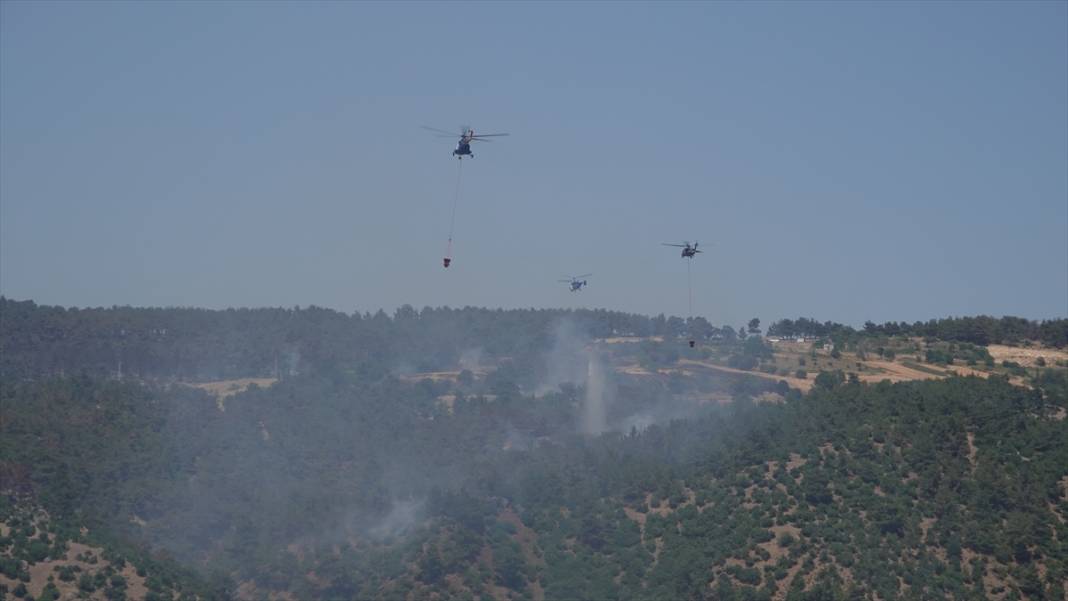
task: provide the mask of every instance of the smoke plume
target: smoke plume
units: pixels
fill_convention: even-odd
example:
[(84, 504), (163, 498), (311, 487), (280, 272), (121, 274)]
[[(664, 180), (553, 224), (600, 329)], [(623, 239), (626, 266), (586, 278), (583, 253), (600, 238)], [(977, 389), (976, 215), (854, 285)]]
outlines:
[(582, 418), (582, 433), (589, 435), (598, 435), (607, 430), (607, 407), (608, 397), (606, 387), (606, 372), (596, 351), (590, 349), (586, 351), (587, 361), (586, 392)]

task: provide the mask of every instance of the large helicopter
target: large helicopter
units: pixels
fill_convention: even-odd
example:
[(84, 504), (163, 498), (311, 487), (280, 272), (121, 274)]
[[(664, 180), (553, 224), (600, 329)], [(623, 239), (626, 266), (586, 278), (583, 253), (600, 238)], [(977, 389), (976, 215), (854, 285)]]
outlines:
[[(674, 247), (682, 248), (681, 255), (682, 258), (691, 259), (703, 251), (698, 250), (698, 242), (695, 241), (692, 245), (687, 241), (682, 244), (662, 243), (662, 245)], [(690, 267), (691, 263), (687, 262), (687, 275), (688, 293), (689, 315), (692, 319), (693, 307), (693, 291)], [(695, 348), (696, 340), (691, 337), (688, 342), (690, 348)]]
[(580, 290), (589, 283), (584, 278), (591, 276), (593, 274), (584, 274), (577, 276), (570, 277), (558, 280), (560, 282), (569, 284), (569, 290), (573, 292), (581, 291)]
[(463, 156), (475, 157), (470, 148), (471, 142), (492, 142), (488, 138), (493, 137), (508, 136), (508, 133), (476, 134), (471, 127), (462, 127), (459, 134), (452, 133), (442, 130), (425, 126), (421, 126), (425, 129), (434, 132), (440, 137), (454, 137), (459, 135), (459, 140), (456, 148), (452, 154), (462, 160)]
[(684, 242), (684, 244), (680, 244), (662, 243), (662, 245), (682, 248), (681, 257), (686, 258), (693, 258), (698, 253), (704, 252), (698, 249), (698, 242), (694, 242), (692, 245), (688, 242)]

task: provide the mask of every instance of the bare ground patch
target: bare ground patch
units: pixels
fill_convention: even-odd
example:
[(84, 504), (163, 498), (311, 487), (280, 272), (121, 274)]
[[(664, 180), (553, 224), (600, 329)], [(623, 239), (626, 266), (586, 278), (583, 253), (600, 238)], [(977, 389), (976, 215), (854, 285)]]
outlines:
[[(109, 561), (102, 559), (104, 549), (70, 541), (64, 557), (37, 562), (28, 568), (30, 580), (25, 586), (33, 598), (40, 597), (51, 576), (58, 576), (58, 570), (66, 567), (78, 567), (78, 575), (85, 574), (94, 575), (112, 565)], [(149, 591), (145, 585), (145, 578), (138, 575), (134, 567), (128, 563), (118, 572), (126, 581), (126, 594), (129, 599), (143, 599)], [(60, 594), (60, 599), (76, 599), (79, 594), (77, 579), (67, 583), (56, 577), (52, 580)], [(95, 600), (106, 600), (104, 589), (99, 589), (86, 597)], [(101, 559), (94, 564), (77, 559), (78, 555), (84, 557), (89, 554)], [(1, 580), (12, 590), (18, 584), (14, 581), (0, 576)]]
[(802, 379), (791, 376), (785, 376), (765, 373), (760, 371), (750, 371), (718, 365), (707, 361), (699, 361), (687, 359), (680, 359), (679, 364), (694, 365), (713, 370), (722, 372), (748, 375), (776, 381), (786, 381), (789, 386), (796, 388), (803, 392), (807, 392), (812, 389), (813, 381), (809, 379)]
[[(406, 382), (416, 382), (427, 379), (435, 382), (444, 381), (456, 382), (461, 374), (464, 370), (455, 370), (451, 371), (421, 372), (400, 375), (399, 379)], [(465, 370), (471, 372), (474, 377), (479, 378), (485, 377), (491, 371), (482, 367), (469, 370)]]
[(512, 538), (518, 543), (527, 563), (538, 565), (545, 565), (545, 561), (538, 554), (536, 550), (538, 537), (537, 533), (525, 525), (517, 514), (510, 507), (501, 511), (498, 515), (499, 519), (514, 526), (516, 531)]
[(1037, 367), (1036, 361), (1040, 358), (1044, 359), (1047, 365), (1054, 365), (1058, 361), (1068, 361), (1068, 350), (1042, 347), (1019, 347), (1003, 345), (989, 345), (987, 349), (991, 356), (999, 363), (1005, 360), (1018, 363), (1026, 367)]
[(883, 373), (869, 374), (863, 374), (858, 377), (863, 381), (874, 382), (884, 380), (888, 380), (892, 382), (916, 380), (934, 379), (941, 376), (911, 368), (897, 362), (882, 360), (872, 360), (867, 362), (868, 365), (880, 369)]
[(185, 385), (203, 390), (216, 397), (218, 407), (220, 411), (225, 411), (225, 399), (231, 396), (244, 392), (253, 385), (263, 388), (270, 387), (278, 381), (277, 378), (241, 378), (237, 379), (197, 383), (186, 383)]

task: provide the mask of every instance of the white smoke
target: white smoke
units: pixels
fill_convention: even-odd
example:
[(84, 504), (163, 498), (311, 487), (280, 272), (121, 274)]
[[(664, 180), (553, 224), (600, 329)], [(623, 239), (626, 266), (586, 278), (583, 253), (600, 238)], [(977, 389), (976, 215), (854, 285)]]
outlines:
[(534, 439), (529, 435), (519, 430), (510, 424), (508, 424), (506, 430), (506, 436), (502, 448), (503, 450), (520, 451), (528, 451), (534, 448)]
[(546, 359), (546, 375), (544, 379), (535, 390), (535, 395), (539, 396), (559, 390), (560, 386), (564, 384), (581, 385), (585, 382), (587, 375), (587, 353), (585, 347), (589, 339), (579, 334), (571, 319), (562, 319), (553, 325), (553, 345)]
[(599, 357), (593, 349), (587, 351), (587, 365), (586, 392), (582, 420), (582, 433), (589, 435), (599, 435), (607, 430), (607, 414), (606, 373)]
[(620, 423), (619, 430), (625, 434), (629, 434), (632, 430), (640, 433), (644, 431), (649, 427), (658, 421), (656, 416), (646, 413), (637, 413), (623, 419)]
[(595, 436), (608, 431), (608, 410), (615, 395), (611, 380), (611, 370), (605, 368), (605, 361), (589, 336), (582, 334), (571, 319), (563, 319), (553, 324), (553, 345), (546, 359), (546, 376), (535, 390), (535, 397), (558, 391), (562, 385), (585, 386), (585, 393), (578, 428), (583, 434)]
[(401, 536), (417, 524), (423, 508), (423, 502), (414, 500), (403, 500), (394, 502), (388, 514), (377, 524), (368, 531), (368, 536), (374, 540), (381, 541)]
[(640, 433), (652, 426), (658, 424), (666, 424), (676, 420), (689, 420), (705, 415), (714, 410), (718, 405), (702, 399), (688, 398), (684, 396), (674, 395), (668, 399), (661, 399), (645, 406), (639, 410), (624, 417), (615, 420), (609, 429), (614, 431), (618, 431), (626, 435), (633, 431)]
[(461, 369), (477, 372), (482, 368), (482, 362), (483, 352), (482, 348), (472, 348), (462, 352), (459, 359), (459, 364)]
[(291, 377), (298, 375), (301, 356), (299, 350), (294, 348), (286, 352), (286, 367), (287, 373), (284, 375)]

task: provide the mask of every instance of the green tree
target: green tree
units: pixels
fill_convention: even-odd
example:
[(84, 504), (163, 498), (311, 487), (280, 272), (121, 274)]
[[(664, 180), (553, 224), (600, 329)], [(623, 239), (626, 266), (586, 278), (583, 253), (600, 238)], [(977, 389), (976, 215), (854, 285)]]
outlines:
[(817, 388), (825, 390), (831, 390), (845, 382), (845, 376), (841, 370), (837, 370), (833, 372), (820, 371), (815, 378), (814, 383)]

